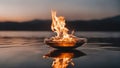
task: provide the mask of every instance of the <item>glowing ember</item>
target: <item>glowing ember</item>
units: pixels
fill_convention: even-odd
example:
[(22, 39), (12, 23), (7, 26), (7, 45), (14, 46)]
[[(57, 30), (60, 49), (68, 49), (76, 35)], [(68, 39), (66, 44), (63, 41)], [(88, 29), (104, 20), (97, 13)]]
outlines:
[(52, 11), (52, 22), (51, 27), (52, 31), (56, 33), (57, 35), (54, 37), (49, 38), (51, 39), (45, 39), (45, 43), (47, 43), (49, 45), (53, 45), (53, 47), (61, 46), (59, 47), (63, 46), (61, 47), (72, 47), (76, 45), (77, 43), (81, 43), (81, 44), (85, 43), (84, 39), (80, 38), (77, 38), (77, 37), (73, 35), (74, 31), (70, 33), (69, 34), (69, 30), (70, 29), (66, 28), (66, 25), (64, 17), (62, 16), (57, 17), (56, 15), (56, 11)]

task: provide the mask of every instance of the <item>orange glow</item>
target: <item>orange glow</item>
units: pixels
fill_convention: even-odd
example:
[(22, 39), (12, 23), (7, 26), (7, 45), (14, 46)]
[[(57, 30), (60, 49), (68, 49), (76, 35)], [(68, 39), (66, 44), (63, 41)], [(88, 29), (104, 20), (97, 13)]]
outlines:
[(75, 64), (74, 63), (72, 59), (77, 58), (83, 56), (87, 55), (86, 54), (80, 51), (76, 50), (52, 50), (54, 51), (50, 51), (49, 53), (44, 55), (43, 58), (48, 59), (48, 58), (52, 58), (53, 60), (52, 64), (52, 68), (64, 68), (71, 67), (69, 68), (74, 67)]
[(73, 53), (61, 53), (61, 55), (55, 58), (53, 58), (54, 60), (52, 66), (54, 68), (68, 68), (66, 67), (70, 64), (74, 66), (74, 62), (73, 64), (72, 59), (73, 55), (74, 57)]
[(3, 22), (7, 21), (18, 22), (22, 22), (32, 20), (32, 17), (26, 17), (18, 16), (20, 17), (16, 16), (13, 16), (9, 17), (11, 16), (8, 16), (4, 17), (0, 17), (0, 21)]
[[(69, 32), (69, 29), (65, 27), (66, 25), (64, 17), (62, 16), (57, 17), (56, 15), (56, 11), (52, 11), (52, 22), (51, 27), (52, 31), (56, 33), (57, 35), (54, 37), (52, 37), (52, 41), (57, 42), (55, 43), (59, 42), (62, 42), (71, 43), (67, 45), (62, 44), (64, 45), (61, 46), (73, 46), (74, 43), (75, 44), (78, 39), (72, 34), (74, 33), (73, 31), (70, 35), (68, 32)], [(71, 45), (72, 42), (73, 44)], [(58, 43), (58, 44), (59, 44), (60, 43)]]
[[(53, 57), (53, 59), (54, 59), (52, 64), (52, 68), (67, 68), (68, 66), (68, 65), (72, 64), (70, 65), (74, 66), (74, 64), (72, 60), (73, 56), (74, 58), (74, 53), (69, 53), (65, 52), (67, 53), (60, 53), (57, 57)], [(43, 58), (48, 58), (48, 56), (43, 56)]]

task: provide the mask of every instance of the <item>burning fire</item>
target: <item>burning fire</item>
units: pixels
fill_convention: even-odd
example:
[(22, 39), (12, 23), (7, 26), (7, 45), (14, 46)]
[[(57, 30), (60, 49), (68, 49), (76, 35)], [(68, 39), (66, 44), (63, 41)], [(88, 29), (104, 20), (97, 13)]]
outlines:
[(52, 22), (51, 27), (52, 31), (56, 33), (57, 35), (54, 37), (52, 37), (52, 41), (59, 42), (70, 42), (75, 43), (77, 40), (75, 36), (73, 35), (74, 31), (70, 34), (69, 33), (68, 34), (69, 30), (70, 29), (66, 28), (66, 25), (64, 17), (62, 16), (57, 17), (56, 15), (56, 11), (52, 11)]
[[(46, 39), (44, 40), (46, 44), (47, 44), (55, 48), (71, 48), (69, 47), (74, 48), (75, 48), (79, 46), (80, 46), (85, 43), (85, 39), (79, 38), (73, 35), (74, 31), (73, 31), (70, 33), (68, 28), (66, 26), (65, 20), (63, 16), (61, 16), (57, 17), (56, 15), (56, 11), (52, 11), (51, 13), (52, 15), (52, 19), (51, 30), (56, 33), (56, 36), (52, 37), (48, 39)], [(78, 44), (80, 45), (75, 45)]]

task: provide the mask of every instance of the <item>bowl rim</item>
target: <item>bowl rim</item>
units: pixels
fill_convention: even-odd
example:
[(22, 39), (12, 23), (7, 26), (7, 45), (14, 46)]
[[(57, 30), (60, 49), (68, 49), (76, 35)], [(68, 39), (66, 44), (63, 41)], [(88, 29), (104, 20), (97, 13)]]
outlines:
[(45, 40), (44, 39), (44, 43), (45, 43), (51, 47), (59, 49), (71, 49), (76, 48), (80, 46), (81, 46), (86, 43), (86, 40), (82, 39), (83, 40), (79, 40), (75, 43), (73, 43), (75, 44), (71, 46), (67, 46), (55, 45), (58, 44), (62, 43), (66, 44), (70, 44), (70, 42), (56, 42), (52, 41), (49, 39)]

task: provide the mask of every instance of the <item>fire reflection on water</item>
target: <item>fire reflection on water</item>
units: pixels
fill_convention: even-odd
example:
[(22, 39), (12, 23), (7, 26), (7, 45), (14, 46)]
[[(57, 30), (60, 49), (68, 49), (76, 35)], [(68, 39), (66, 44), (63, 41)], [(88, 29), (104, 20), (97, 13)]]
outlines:
[(51, 57), (53, 59), (52, 68), (66, 68), (70, 65), (74, 66), (74, 61), (73, 63), (72, 58), (75, 58), (86, 55), (86, 54), (80, 51), (76, 50), (56, 50), (52, 51), (49, 53), (43, 56), (43, 58), (50, 58)]
[(61, 68), (65, 68), (71, 63), (73, 65), (75, 64), (73, 63), (71, 57), (72, 59), (73, 54), (71, 54), (67, 53), (69, 54), (65, 53), (61, 55), (63, 56), (58, 58), (53, 58), (54, 60), (52, 66), (53, 68), (57, 68), (57, 67)]

